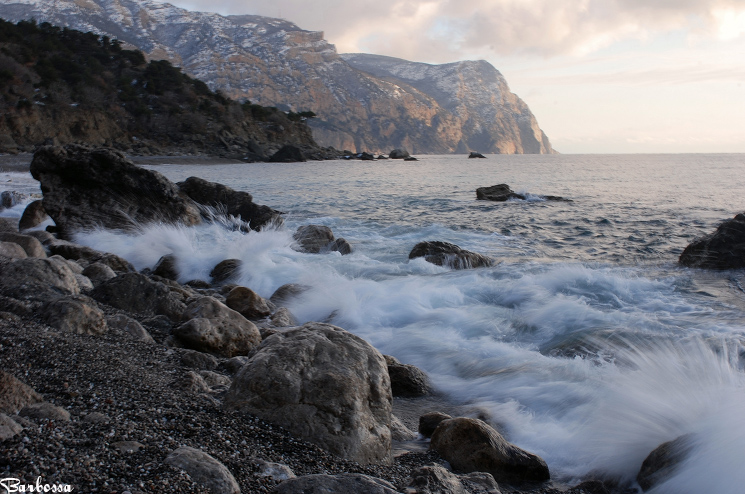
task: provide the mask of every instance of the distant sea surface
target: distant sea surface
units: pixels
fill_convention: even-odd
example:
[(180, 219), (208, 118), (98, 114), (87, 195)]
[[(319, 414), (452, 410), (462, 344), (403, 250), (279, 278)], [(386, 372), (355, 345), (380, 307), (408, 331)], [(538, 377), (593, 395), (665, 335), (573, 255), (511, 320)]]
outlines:
[[(184, 282), (196, 278), (206, 279), (214, 264), (229, 257), (245, 261), (240, 283), (268, 297), (284, 283), (302, 283), (312, 288), (288, 307), (300, 321), (327, 320), (364, 338), (381, 351), (424, 369), (439, 390), (455, 401), (483, 409), (511, 442), (546, 459), (554, 478), (567, 481), (605, 475), (632, 484), (644, 458), (661, 443), (692, 433), (693, 450), (679, 470), (653, 493), (741, 493), (745, 475), (741, 465), (745, 442), (745, 271), (716, 272), (681, 268), (676, 260), (690, 240), (713, 231), (719, 223), (745, 210), (745, 155), (705, 155), (610, 155), (490, 156), (486, 159), (468, 159), (464, 156), (419, 156), (419, 161), (339, 161), (287, 164), (149, 165), (175, 182), (194, 175), (252, 193), (256, 202), (286, 212), (284, 227), (245, 235), (210, 225), (191, 229), (151, 225), (135, 236), (102, 231), (79, 236), (78, 242), (125, 256), (139, 268), (152, 267), (163, 254), (176, 254)], [(495, 267), (458, 271), (407, 258), (412, 246), (423, 240), (443, 240), (499, 260)], [(300, 254), (291, 248), (294, 229), (307, 223), (326, 225), (354, 246), (351, 256)], [(504, 183), (528, 198), (500, 203), (476, 200), (475, 188)], [(542, 195), (563, 196), (572, 202), (544, 201)]]

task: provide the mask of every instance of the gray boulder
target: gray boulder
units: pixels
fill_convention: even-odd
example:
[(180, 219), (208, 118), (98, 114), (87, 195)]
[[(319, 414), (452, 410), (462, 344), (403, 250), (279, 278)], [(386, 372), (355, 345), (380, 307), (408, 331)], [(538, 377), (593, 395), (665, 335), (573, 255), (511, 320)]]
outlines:
[(389, 158), (392, 159), (404, 159), (410, 157), (410, 156), (409, 152), (403, 149), (393, 149), (389, 154)]
[(409, 259), (423, 257), (426, 261), (436, 265), (450, 267), (454, 269), (464, 269), (493, 266), (494, 262), (491, 258), (483, 255), (462, 249), (456, 245), (450, 243), (439, 241), (425, 241), (416, 244), (409, 254)]
[(79, 296), (77, 297), (68, 297), (56, 299), (45, 305), (41, 315), (44, 320), (48, 325), (65, 332), (77, 334), (100, 335), (105, 333), (108, 329), (104, 313), (98, 308), (92, 300)]
[(177, 260), (175, 256), (171, 254), (160, 257), (153, 269), (152, 274), (164, 278), (172, 280), (178, 280), (179, 272), (177, 265)]
[(199, 370), (213, 370), (217, 368), (218, 364), (218, 360), (212, 355), (194, 350), (186, 349), (179, 349), (180, 357), (180, 362), (182, 366)]
[(11, 415), (15, 414), (28, 405), (43, 402), (43, 397), (30, 387), (16, 378), (12, 375), (0, 370), (0, 413)]
[(4, 266), (0, 273), (0, 293), (14, 298), (34, 300), (46, 300), (66, 295), (76, 295), (81, 293), (74, 274), (64, 261), (54, 259), (28, 258), (13, 261)]
[(494, 429), (481, 420), (461, 417), (444, 421), (440, 423), (432, 436), (430, 448), (436, 451), (458, 471), (465, 472), (486, 472), (492, 474), (497, 481), (520, 482), (542, 482), (550, 479), (549, 470), (544, 460), (534, 454), (527, 452), (508, 442)]
[(293, 283), (289, 283), (279, 287), (271, 296), (269, 300), (277, 306), (283, 306), (289, 302), (297, 298), (310, 289), (311, 286)]
[(673, 475), (680, 465), (685, 459), (693, 448), (695, 436), (691, 434), (686, 434), (675, 439), (664, 443), (659, 446), (648, 455), (643, 462), (636, 479), (644, 491), (650, 490), (653, 486), (664, 481)]
[(25, 209), (18, 224), (19, 230), (23, 231), (37, 226), (47, 220), (49, 216), (44, 209), (43, 206), (42, 200), (35, 200), (29, 204)]
[(48, 249), (52, 255), (58, 255), (69, 260), (74, 260), (86, 264), (90, 264), (98, 262), (108, 265), (113, 271), (121, 273), (131, 272), (135, 271), (134, 267), (126, 260), (114, 254), (106, 253), (84, 246), (62, 240), (56, 240), (47, 244)]
[(94, 287), (98, 286), (107, 281), (117, 276), (117, 274), (106, 264), (99, 262), (92, 262), (80, 273), (90, 279)]
[(745, 267), (745, 213), (740, 213), (732, 219), (725, 221), (717, 227), (715, 232), (695, 240), (684, 249), (679, 259), (679, 263), (684, 266), (709, 269), (740, 269)]
[(17, 233), (5, 232), (0, 232), (0, 241), (5, 242), (12, 242), (21, 246), (26, 253), (27, 257), (46, 258), (47, 256), (44, 248), (39, 240), (32, 236)]
[(28, 195), (15, 191), (4, 191), (0, 193), (0, 210), (4, 208), (10, 208), (15, 206), (19, 204), (28, 199)]
[(11, 259), (24, 259), (28, 257), (25, 251), (21, 246), (14, 242), (10, 242), (0, 241), (0, 257)]
[(492, 186), (476, 188), (477, 200), (485, 200), (501, 202), (511, 199), (518, 199), (525, 200), (526, 196), (516, 193), (506, 184), (500, 184)]
[(151, 280), (147, 277), (138, 273), (125, 273), (98, 285), (89, 295), (97, 301), (128, 312), (149, 316), (164, 315), (175, 321), (180, 319), (187, 306), (163, 284)]
[(291, 432), (337, 455), (363, 464), (376, 463), (389, 463), (391, 459), (391, 419), (392, 399), (385, 361), (380, 353), (362, 339), (335, 326), (319, 323), (309, 323), (277, 333), (264, 340), (237, 374), (225, 399), (225, 405), (230, 408), (243, 410), (287, 428)]
[(292, 478), (296, 478), (296, 476), (290, 467), (286, 465), (278, 463), (263, 461), (265, 460), (256, 459), (251, 462), (259, 468), (259, 476), (271, 478), (277, 481), (284, 481)]
[(298, 228), (292, 237), (297, 243), (301, 252), (314, 253), (321, 253), (337, 251), (344, 255), (352, 253), (351, 245), (344, 238), (336, 238), (329, 227), (320, 225), (306, 225)]
[(116, 315), (106, 316), (106, 325), (111, 329), (123, 331), (133, 338), (133, 339), (147, 343), (155, 343), (152, 337), (146, 329), (136, 320), (123, 314), (114, 314)]
[(100, 226), (110, 229), (131, 230), (139, 225), (154, 222), (177, 223), (191, 225), (199, 223), (201, 219), (198, 207), (173, 184), (159, 173), (136, 166), (121, 153), (110, 149), (93, 149), (77, 145), (69, 145), (64, 147), (43, 146), (35, 153), (30, 168), (32, 176), (41, 182), (44, 209), (54, 221), (61, 236), (66, 237), (77, 231), (84, 231)]
[(445, 420), (453, 418), (449, 415), (441, 412), (427, 412), (419, 417), (418, 432), (423, 436), (428, 438), (432, 436), (438, 425)]
[(384, 480), (362, 474), (351, 473), (334, 475), (320, 474), (302, 476), (286, 480), (279, 484), (273, 492), (277, 494), (332, 494), (336, 493), (363, 494), (400, 494), (393, 485)]
[(234, 477), (227, 467), (207, 453), (194, 448), (184, 446), (177, 449), (170, 453), (164, 463), (182, 469), (197, 483), (203, 487), (207, 492), (214, 494), (240, 494), (240, 488)]
[(219, 284), (231, 281), (237, 278), (240, 274), (240, 270), (244, 262), (239, 259), (226, 259), (217, 264), (210, 273), (213, 284)]
[(411, 476), (407, 483), (409, 489), (419, 494), (500, 494), (499, 486), (491, 474), (477, 471), (467, 475), (457, 475), (438, 465), (419, 467), (411, 472)]

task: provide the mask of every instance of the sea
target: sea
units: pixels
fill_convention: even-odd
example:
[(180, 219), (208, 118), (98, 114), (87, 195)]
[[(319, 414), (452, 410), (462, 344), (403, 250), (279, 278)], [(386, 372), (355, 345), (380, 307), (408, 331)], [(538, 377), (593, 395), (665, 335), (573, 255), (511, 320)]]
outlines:
[[(152, 268), (164, 254), (175, 254), (183, 282), (208, 278), (216, 263), (232, 257), (245, 261), (238, 281), (266, 298), (287, 282), (307, 285), (310, 289), (287, 306), (299, 321), (327, 321), (361, 336), (382, 352), (425, 370), (437, 391), (446, 399), (478, 409), (513, 443), (544, 458), (554, 479), (568, 483), (592, 477), (611, 478), (632, 486), (645, 456), (662, 443), (688, 434), (693, 447), (683, 463), (651, 493), (743, 493), (745, 476), (745, 270), (713, 271), (681, 267), (676, 261), (687, 244), (745, 209), (745, 154), (672, 154), (668, 155), (488, 155), (486, 159), (421, 155), (414, 163), (397, 160), (232, 164), (165, 164), (146, 166), (177, 182), (193, 175), (253, 194), (254, 201), (284, 212), (284, 225), (245, 234), (217, 223), (192, 228), (146, 224), (135, 234), (99, 230), (76, 236), (78, 242), (123, 256), (139, 269)], [(458, 270), (407, 257), (416, 243), (428, 240), (442, 240), (495, 259), (494, 267)], [(326, 225), (352, 245), (353, 254), (308, 254), (293, 250), (293, 231), (306, 224)], [(476, 200), (476, 188), (504, 183), (527, 199), (493, 202)], [(0, 190), (38, 190), (38, 185), (25, 173), (1, 172)], [(23, 204), (0, 213), (20, 217)], [(544, 195), (562, 196), (572, 202), (546, 201)]]

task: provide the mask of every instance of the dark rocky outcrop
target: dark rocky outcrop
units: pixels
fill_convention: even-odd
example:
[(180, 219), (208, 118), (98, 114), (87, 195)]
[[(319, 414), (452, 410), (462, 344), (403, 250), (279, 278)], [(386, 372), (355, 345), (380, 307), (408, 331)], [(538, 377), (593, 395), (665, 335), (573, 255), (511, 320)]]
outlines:
[(37, 226), (49, 218), (49, 216), (45, 211), (41, 200), (36, 200), (28, 204), (26, 207), (19, 222), (19, 230), (24, 230), (36, 227)]
[(240, 270), (243, 264), (243, 261), (239, 259), (227, 259), (220, 262), (211, 270), (210, 275), (212, 282), (216, 284), (226, 283), (235, 279), (240, 275)]
[(690, 434), (686, 434), (672, 441), (666, 442), (662, 444), (652, 451), (643, 462), (640, 470), (636, 478), (637, 481), (644, 491), (651, 489), (654, 485), (659, 483), (672, 476), (679, 465), (687, 456), (693, 447), (694, 441), (694, 436)]
[(500, 184), (488, 187), (481, 187), (476, 189), (477, 199), (482, 200), (498, 201), (499, 202), (506, 201), (510, 199), (518, 199), (525, 200), (526, 196), (516, 193), (506, 184)]
[(405, 397), (409, 398), (425, 396), (431, 393), (431, 386), (428, 378), (422, 370), (412, 365), (407, 364), (403, 364), (393, 357), (385, 355), (385, 358), (391, 383), (392, 392), (394, 397)]
[(404, 159), (410, 156), (409, 152), (403, 149), (397, 149), (399, 148), (392, 150), (389, 154), (389, 158), (392, 159)]
[(298, 244), (302, 252), (315, 253), (320, 253), (337, 251), (344, 255), (352, 253), (351, 245), (343, 238), (336, 238), (329, 227), (320, 225), (306, 225), (298, 228), (292, 237)]
[(453, 418), (449, 415), (441, 412), (427, 412), (419, 417), (418, 432), (425, 437), (431, 437), (439, 424), (445, 420)]
[(522, 482), (539, 482), (549, 480), (550, 476), (546, 462), (539, 457), (523, 450), (505, 440), (497, 431), (481, 420), (461, 417), (441, 422), (433, 434), (430, 447), (437, 452), (452, 465), (455, 470), (468, 473), (477, 471), (491, 473), (497, 481)]
[(212, 207), (221, 213), (231, 215), (249, 224), (250, 228), (257, 231), (267, 225), (281, 223), (281, 213), (267, 206), (255, 204), (250, 193), (241, 191), (236, 191), (231, 188), (221, 184), (207, 181), (197, 177), (189, 177), (184, 181), (176, 184), (180, 191), (200, 205)]
[(55, 222), (59, 235), (68, 236), (75, 232), (89, 230), (98, 226), (110, 229), (130, 230), (138, 225), (155, 222), (166, 222), (192, 225), (200, 222), (199, 210), (190, 199), (180, 192), (178, 188), (159, 173), (137, 167), (121, 153), (110, 149), (96, 149), (75, 145), (63, 147), (44, 147), (35, 153), (30, 170), (34, 178), (40, 181), (43, 194), (43, 205), (45, 210)]
[(439, 241), (425, 241), (417, 244), (411, 251), (408, 257), (411, 259), (422, 257), (428, 262), (441, 266), (446, 266), (455, 269), (465, 269), (481, 267), (488, 267), (493, 265), (494, 261), (486, 256), (462, 249), (456, 245), (450, 243)]
[(745, 213), (740, 213), (733, 218), (720, 224), (713, 233), (697, 239), (685, 248), (679, 259), (679, 263), (685, 266), (709, 269), (739, 269), (745, 267)]
[(281, 148), (267, 160), (270, 162), (277, 162), (284, 163), (299, 162), (303, 162), (307, 161), (301, 150), (298, 147), (290, 145), (286, 145)]
[(235, 378), (225, 400), (226, 407), (243, 410), (275, 423), (337, 455), (362, 463), (389, 463), (391, 459), (391, 433), (390, 429), (392, 402), (389, 379), (384, 358), (380, 353), (362, 339), (335, 326), (318, 323), (308, 323), (303, 326), (282, 331), (267, 337), (254, 352)]
[(468, 158), (472, 159), (475, 158), (486, 158), (483, 154), (476, 152), (470, 152)]
[(186, 306), (177, 295), (172, 294), (168, 287), (162, 283), (156, 282), (139, 273), (125, 273), (100, 284), (89, 294), (97, 301), (128, 312), (147, 316), (164, 315), (173, 320), (180, 320)]

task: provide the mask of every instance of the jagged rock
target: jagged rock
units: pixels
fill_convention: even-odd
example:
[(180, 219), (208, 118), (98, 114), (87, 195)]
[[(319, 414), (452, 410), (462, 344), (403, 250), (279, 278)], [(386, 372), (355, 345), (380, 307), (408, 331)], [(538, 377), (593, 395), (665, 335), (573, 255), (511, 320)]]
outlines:
[(91, 280), (92, 284), (96, 287), (117, 276), (117, 274), (108, 265), (101, 262), (95, 262), (90, 264), (83, 270), (82, 274)]
[(292, 300), (297, 298), (310, 289), (311, 286), (293, 283), (289, 283), (279, 287), (271, 296), (269, 300), (277, 306), (282, 306)]
[(153, 270), (152, 274), (164, 278), (172, 280), (178, 280), (179, 272), (177, 266), (177, 261), (175, 256), (171, 254), (160, 257)]
[(643, 462), (640, 470), (636, 478), (637, 481), (644, 491), (651, 489), (654, 485), (662, 482), (673, 475), (676, 470), (685, 459), (693, 448), (694, 438), (693, 434), (687, 434), (677, 438), (674, 440), (663, 443), (650, 453)]
[(389, 154), (389, 158), (392, 159), (404, 159), (410, 156), (409, 152), (403, 149), (393, 149)]
[(516, 193), (506, 184), (500, 184), (492, 186), (476, 188), (477, 200), (486, 200), (502, 202), (511, 199), (518, 199), (525, 200), (526, 196)]
[(299, 244), (301, 252), (316, 253), (334, 251), (338, 251), (343, 255), (351, 253), (351, 246), (342, 238), (336, 239), (330, 228), (326, 226), (318, 225), (306, 225), (298, 228), (292, 238)]
[(23, 429), (23, 427), (6, 414), (0, 412), (0, 441), (4, 441), (13, 437), (19, 434)]
[(155, 343), (152, 337), (146, 329), (136, 320), (128, 316), (121, 314), (114, 314), (116, 315), (106, 316), (106, 323), (109, 328), (124, 331), (130, 335), (133, 339), (147, 343)]
[(255, 204), (250, 193), (241, 191), (236, 191), (224, 185), (207, 181), (196, 177), (189, 177), (184, 181), (176, 184), (179, 190), (196, 202), (204, 206), (212, 207), (221, 212), (237, 217), (248, 223), (251, 229), (259, 231), (265, 225), (281, 222), (281, 213), (267, 206)]
[(492, 475), (482, 472), (475, 472), (468, 475), (457, 476), (439, 465), (419, 467), (411, 472), (411, 476), (407, 483), (409, 489), (413, 489), (416, 494), (500, 494), (499, 487)]
[(12, 375), (0, 370), (0, 412), (11, 415), (15, 414), (28, 405), (41, 402), (43, 401), (43, 397), (30, 387), (19, 380)]
[(449, 420), (453, 417), (444, 413), (435, 411), (426, 413), (420, 416), (419, 420), (418, 431), (423, 437), (431, 437), (439, 424), (445, 420)]
[(455, 269), (465, 269), (481, 267), (488, 267), (494, 264), (493, 260), (483, 255), (462, 249), (456, 245), (450, 243), (439, 241), (425, 241), (417, 244), (409, 254), (409, 259), (413, 259), (419, 257), (423, 257), (428, 262), (441, 266), (446, 266)]
[(3, 191), (0, 195), (0, 204), (1, 208), (10, 208), (15, 206), (19, 204), (28, 199), (28, 195), (15, 191)]
[(481, 420), (461, 417), (442, 421), (432, 435), (430, 448), (436, 451), (457, 470), (468, 473), (476, 471), (491, 473), (497, 481), (522, 482), (538, 482), (550, 479), (549, 470), (544, 460), (534, 454), (527, 452), (508, 442), (494, 429)]
[(259, 459), (251, 460), (259, 469), (259, 476), (272, 478), (276, 481), (284, 481), (292, 478), (296, 478), (296, 476), (289, 466), (280, 463), (268, 462)]
[(12, 242), (17, 244), (22, 247), (28, 257), (45, 258), (47, 257), (45, 250), (40, 241), (35, 238), (35, 237), (18, 233), (4, 232), (0, 232), (0, 241), (5, 242)]
[(202, 297), (189, 304), (184, 312), (183, 317), (186, 322), (174, 329), (173, 334), (178, 342), (188, 348), (201, 351), (228, 358), (240, 355), (245, 355), (262, 341), (258, 328), (239, 313), (231, 309), (212, 297)]
[(483, 154), (476, 152), (470, 152), (469, 156), (468, 157), (469, 159), (478, 158), (486, 158)]
[(404, 161), (418, 161), (418, 159), (412, 156), (411, 156), (404, 158)]
[(685, 266), (708, 269), (739, 269), (745, 267), (745, 213), (740, 213), (733, 218), (720, 224), (714, 232), (691, 242), (684, 250), (680, 256), (679, 263)]
[(303, 162), (307, 161), (301, 150), (297, 147), (292, 145), (285, 145), (269, 158), (268, 162), (281, 162), (285, 163), (294, 162)]
[(227, 282), (236, 279), (240, 274), (240, 270), (243, 264), (243, 261), (239, 259), (226, 259), (217, 264), (210, 273), (213, 284), (218, 284)]
[(15, 298), (35, 300), (45, 300), (63, 295), (76, 295), (81, 293), (74, 274), (65, 262), (54, 259), (28, 258), (16, 260), (4, 266), (0, 273), (0, 293)]
[(49, 216), (44, 209), (41, 200), (35, 200), (29, 204), (25, 209), (18, 224), (19, 230), (23, 231), (37, 226), (47, 220)]
[(240, 494), (240, 488), (234, 477), (227, 467), (207, 453), (190, 447), (183, 446), (170, 453), (166, 459), (165, 463), (181, 469), (187, 472), (192, 479), (208, 491), (214, 494)]
[(232, 289), (226, 297), (225, 304), (230, 308), (238, 312), (245, 317), (250, 319), (257, 318), (262, 318), (271, 315), (271, 309), (267, 303), (267, 301), (250, 289), (242, 286), (239, 286)]
[(249, 360), (238, 373), (225, 399), (226, 407), (243, 410), (287, 428), (291, 432), (340, 456), (362, 463), (389, 463), (391, 459), (391, 435), (390, 428), (392, 400), (388, 375), (384, 359), (375, 349), (362, 339), (335, 326), (319, 323), (308, 323), (303, 326), (282, 331), (267, 338), (250, 356)]
[(35, 153), (30, 169), (32, 176), (41, 182), (44, 209), (54, 221), (60, 233), (66, 237), (77, 231), (89, 230), (99, 226), (109, 229), (130, 230), (138, 225), (154, 222), (181, 223), (189, 226), (200, 222), (199, 210), (193, 202), (182, 194), (177, 187), (159, 173), (136, 166), (121, 153), (110, 149), (93, 149), (76, 145), (69, 145), (65, 147), (42, 147)]
[(21, 246), (14, 242), (8, 242), (0, 241), (0, 257), (11, 259), (24, 259), (28, 257), (25, 251)]
[(274, 494), (321, 494), (330, 493), (379, 494), (400, 494), (393, 485), (384, 480), (366, 475), (355, 473), (345, 473), (336, 475), (321, 474), (307, 475), (286, 480), (279, 484), (274, 490)]
[(18, 224), (16, 220), (12, 218), (0, 217), (0, 232), (18, 232)]
[(47, 402), (41, 402), (27, 405), (19, 411), (20, 416), (32, 419), (41, 419), (63, 421), (70, 421), (71, 417), (69, 412), (63, 408)]
[(180, 319), (186, 307), (164, 284), (150, 280), (147, 276), (137, 273), (125, 273), (100, 284), (90, 293), (91, 297), (100, 302), (128, 312), (147, 316), (164, 315), (175, 321)]
[(60, 330), (76, 334), (100, 335), (105, 333), (108, 329), (104, 313), (89, 300), (85, 297), (71, 298), (66, 297), (54, 300), (45, 306), (41, 315), (44, 320), (48, 325)]
[(200, 370), (213, 370), (217, 368), (218, 362), (214, 356), (203, 352), (187, 349), (181, 349), (179, 352), (181, 365), (190, 368)]
[(392, 392), (394, 397), (419, 397), (429, 395), (431, 387), (427, 376), (422, 370), (412, 365), (407, 364), (403, 364), (391, 356), (384, 356), (386, 361), (391, 383)]

